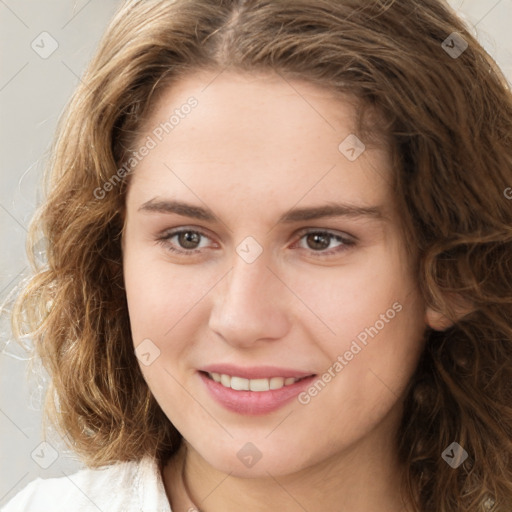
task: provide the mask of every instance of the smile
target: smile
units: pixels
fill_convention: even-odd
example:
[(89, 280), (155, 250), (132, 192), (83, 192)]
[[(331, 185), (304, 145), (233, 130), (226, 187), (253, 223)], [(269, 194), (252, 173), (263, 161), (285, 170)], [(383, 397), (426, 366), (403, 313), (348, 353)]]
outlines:
[(215, 365), (215, 367), (204, 369), (197, 372), (208, 394), (219, 405), (231, 412), (244, 415), (262, 415), (274, 412), (292, 402), (294, 398), (306, 389), (316, 377), (316, 374), (309, 374), (296, 370), (271, 367), (245, 368), (228, 365)]
[(293, 384), (307, 377), (298, 378), (288, 377), (278, 377), (251, 379), (212, 372), (208, 372), (207, 375), (216, 382), (220, 383), (224, 387), (239, 391), (246, 391), (263, 392), (271, 390), (276, 390)]

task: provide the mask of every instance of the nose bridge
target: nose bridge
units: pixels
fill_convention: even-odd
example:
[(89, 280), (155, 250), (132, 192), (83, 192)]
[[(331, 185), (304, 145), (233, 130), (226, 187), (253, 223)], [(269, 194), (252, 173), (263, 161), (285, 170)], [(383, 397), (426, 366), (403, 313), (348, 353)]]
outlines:
[(216, 291), (210, 319), (210, 327), (231, 344), (248, 345), (260, 339), (278, 338), (284, 336), (289, 327), (289, 323), (284, 301), (279, 299), (284, 292), (282, 285), (269, 269), (267, 258), (261, 255), (251, 262), (236, 253), (231, 270)]
[(254, 308), (253, 301), (262, 302), (257, 300), (259, 298), (264, 298), (272, 286), (270, 282), (270, 278), (276, 279), (267, 267), (268, 263), (265, 258), (261, 257), (250, 263), (237, 256), (233, 261), (232, 269), (227, 280), (227, 300), (238, 299), (238, 303), (246, 302)]

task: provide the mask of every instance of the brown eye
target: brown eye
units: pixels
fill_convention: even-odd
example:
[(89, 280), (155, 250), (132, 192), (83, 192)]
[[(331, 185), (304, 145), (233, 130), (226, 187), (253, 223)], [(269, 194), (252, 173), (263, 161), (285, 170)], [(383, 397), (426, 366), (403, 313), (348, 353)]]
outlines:
[(201, 236), (199, 233), (192, 231), (183, 231), (177, 234), (178, 243), (181, 247), (185, 249), (196, 249), (200, 242)]
[(189, 229), (176, 229), (164, 233), (164, 234), (157, 239), (158, 243), (162, 245), (171, 252), (178, 253), (185, 255), (190, 255), (201, 252), (203, 249), (207, 248), (211, 239), (206, 235), (200, 231)]
[(305, 230), (300, 237), (298, 245), (301, 249), (309, 251), (318, 257), (326, 257), (339, 254), (349, 249), (356, 244), (356, 239), (350, 235), (334, 233), (327, 231), (309, 230)]
[(330, 244), (332, 236), (328, 234), (322, 233), (311, 233), (306, 236), (306, 240), (309, 247), (314, 250), (324, 250), (328, 248)]

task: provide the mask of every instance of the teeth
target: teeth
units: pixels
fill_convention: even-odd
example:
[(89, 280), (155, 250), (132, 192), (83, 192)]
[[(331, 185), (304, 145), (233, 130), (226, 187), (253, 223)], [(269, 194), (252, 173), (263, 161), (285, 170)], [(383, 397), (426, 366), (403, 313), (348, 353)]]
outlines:
[(236, 390), (248, 390), (256, 392), (260, 392), (279, 389), (285, 386), (290, 385), (301, 379), (292, 377), (288, 378), (278, 377), (255, 379), (247, 379), (236, 376), (232, 376), (212, 372), (207, 374), (215, 381), (226, 387)]
[(284, 386), (285, 380), (283, 377), (274, 377), (269, 380), (270, 389), (278, 389)]
[(220, 376), (221, 380), (220, 381), (221, 384), (226, 387), (231, 387), (231, 378), (229, 375), (223, 374), (221, 375)]
[(247, 379), (234, 376), (230, 378), (231, 382), (231, 388), (235, 390), (249, 390), (249, 385), (250, 383), (248, 379)]
[(263, 379), (251, 379), (249, 382), (250, 390), (259, 392), (264, 391), (268, 391), (270, 388), (269, 379), (265, 378), (261, 378)]

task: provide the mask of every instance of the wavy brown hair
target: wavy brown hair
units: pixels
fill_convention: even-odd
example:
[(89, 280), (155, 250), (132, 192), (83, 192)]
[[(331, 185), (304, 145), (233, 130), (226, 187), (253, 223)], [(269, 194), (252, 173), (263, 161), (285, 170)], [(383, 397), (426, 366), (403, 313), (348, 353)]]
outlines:
[[(426, 303), (455, 322), (444, 331), (426, 330), (426, 347), (408, 389), (402, 423), (396, 440), (401, 459), (408, 469), (403, 487), (418, 512), (512, 511), (512, 203), (503, 192), (512, 185), (512, 97), (509, 85), (494, 62), (451, 9), (439, 0), (147, 0), (126, 2), (114, 18), (60, 122), (52, 154), (46, 198), (31, 227), (30, 240), (48, 239), (47, 265), (36, 267), (36, 272), (17, 299), (13, 316), (15, 334), (32, 336), (37, 352), (53, 378), (47, 402), (54, 419), (72, 442), (72, 447), (91, 467), (149, 455), (164, 461), (177, 450), (181, 438), (152, 396), (142, 376), (133, 349), (122, 274), (120, 242), (128, 174), (100, 200), (94, 192), (105, 185), (130, 156), (144, 120), (159, 93), (185, 74), (200, 70), (279, 73), (285, 79), (300, 79), (345, 95), (379, 113), (382, 122), (371, 129), (386, 139), (392, 150), (393, 185), (406, 237)], [(455, 440), (470, 454), (466, 462), (453, 470), (440, 455)], [(442, 45), (456, 31), (469, 45), (457, 59), (447, 53)], [(365, 108), (360, 108), (360, 133), (364, 133)]]

